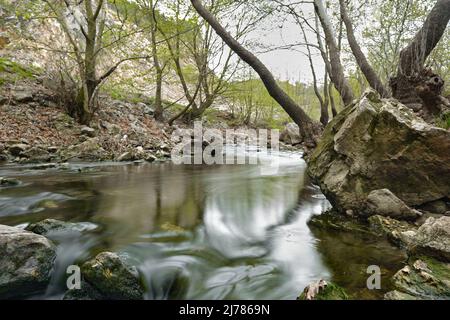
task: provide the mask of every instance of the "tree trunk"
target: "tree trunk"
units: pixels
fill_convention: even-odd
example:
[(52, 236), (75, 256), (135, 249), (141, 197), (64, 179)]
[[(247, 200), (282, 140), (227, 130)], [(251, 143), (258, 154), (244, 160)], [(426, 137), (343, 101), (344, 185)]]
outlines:
[(329, 49), (331, 70), (330, 77), (335, 86), (337, 90), (340, 94), (345, 105), (350, 104), (354, 98), (352, 90), (348, 83), (344, 73), (340, 58), (340, 51), (336, 43), (334, 33), (332, 29), (331, 23), (325, 10), (322, 0), (314, 0), (314, 4), (315, 10), (323, 28), (325, 36), (325, 40)]
[(331, 109), (333, 118), (338, 114), (335, 104), (335, 101), (333, 95), (333, 85), (331, 81), (328, 86), (328, 91), (330, 102)]
[(329, 99), (328, 88), (328, 74), (327, 69), (325, 66), (325, 71), (323, 88), (324, 104), (323, 110), (321, 110), (321, 117), (320, 119), (321, 123), (326, 123), (323, 125), (326, 125), (329, 121), (329, 109), (328, 107), (330, 103)]
[(312, 55), (304, 27), (300, 24), (301, 29), (303, 34), (303, 38), (306, 45), (307, 53), (307, 55), (313, 79), (313, 88), (316, 96), (319, 102), (320, 108), (320, 121), (324, 127), (325, 126), (326, 126), (329, 120), (328, 113), (328, 100), (325, 105), (325, 103), (324, 99), (321, 94), (319, 90), (317, 82), (317, 78), (314, 65), (312, 58)]
[(443, 35), (450, 18), (450, 0), (438, 0), (433, 8), (428, 15), (422, 27), (408, 46), (401, 51), (398, 69), (397, 76), (391, 79), (390, 83), (394, 97), (411, 108), (417, 111), (421, 109), (425, 114), (434, 115), (440, 112), (443, 105), (448, 106), (448, 101), (441, 96), (444, 85), (444, 81), (436, 74), (432, 70), (424, 68), (424, 63)]
[(253, 68), (258, 74), (272, 98), (274, 98), (300, 128), (300, 132), (304, 138), (306, 143), (312, 146), (315, 145), (319, 137), (320, 131), (320, 125), (309, 117), (280, 87), (272, 74), (266, 66), (254, 55), (233, 38), (222, 26), (219, 22), (202, 4), (200, 0), (190, 0), (196, 10), (211, 26), (222, 39), (239, 57)]
[(450, 0), (438, 0), (426, 19), (423, 26), (415, 36), (410, 44), (400, 52), (400, 59), (398, 71), (398, 75), (413, 76), (420, 73), (422, 71), (425, 61), (440, 40), (444, 33), (450, 18)]
[(153, 61), (156, 73), (156, 84), (154, 106), (154, 119), (158, 121), (164, 121), (162, 102), (162, 77), (163, 71), (160, 64), (158, 56), (156, 36), (156, 32), (157, 30), (156, 26), (155, 11), (154, 13), (155, 8), (152, 0), (150, 0), (149, 5), (151, 12), (150, 22), (151, 34), (151, 40)]
[(366, 57), (358, 43), (354, 34), (354, 31), (352, 23), (348, 15), (345, 0), (339, 0), (341, 17), (346, 27), (348, 41), (354, 56), (358, 65), (371, 87), (375, 89), (379, 93), (381, 97), (387, 98), (390, 94), (366, 58)]

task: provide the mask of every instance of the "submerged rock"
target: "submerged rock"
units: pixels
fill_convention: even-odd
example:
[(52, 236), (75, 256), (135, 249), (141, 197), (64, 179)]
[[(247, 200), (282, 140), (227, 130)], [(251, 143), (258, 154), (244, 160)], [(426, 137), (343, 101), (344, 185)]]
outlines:
[(36, 223), (29, 224), (25, 229), (34, 233), (42, 235), (47, 235), (53, 232), (72, 232), (79, 233), (95, 229), (97, 226), (91, 223), (76, 223), (66, 222), (54, 219), (46, 219)]
[(56, 255), (56, 248), (47, 238), (18, 228), (0, 225), (0, 298), (3, 299), (29, 295), (44, 290), (50, 279), (50, 275)]
[(326, 281), (322, 279), (312, 283), (305, 288), (302, 293), (296, 300), (347, 300), (348, 296), (343, 289), (335, 284)]
[(20, 184), (21, 183), (20, 180), (13, 178), (8, 178), (0, 177), (0, 187), (7, 187), (16, 186)]
[(320, 185), (322, 191), (335, 208), (341, 211), (352, 210), (357, 214), (364, 214), (367, 196), (374, 190), (388, 189), (408, 206), (413, 207), (450, 196), (450, 165), (450, 131), (430, 125), (417, 116), (409, 109), (395, 100), (380, 100), (374, 91), (367, 91), (358, 102), (345, 108), (327, 126), (317, 147), (310, 156), (308, 166), (309, 175)]
[(103, 295), (104, 295), (106, 299), (127, 300), (139, 300), (143, 298), (143, 290), (139, 279), (137, 270), (135, 268), (127, 266), (117, 254), (109, 252), (103, 252), (96, 256), (94, 259), (84, 263), (81, 269), (84, 279)]

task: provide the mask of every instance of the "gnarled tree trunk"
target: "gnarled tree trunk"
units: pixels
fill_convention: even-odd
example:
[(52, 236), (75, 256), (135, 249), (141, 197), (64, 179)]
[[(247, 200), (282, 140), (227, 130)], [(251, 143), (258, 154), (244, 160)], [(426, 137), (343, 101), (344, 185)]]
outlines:
[(438, 43), (444, 33), (450, 18), (450, 0), (438, 0), (428, 15), (422, 27), (408, 46), (401, 51), (397, 76), (391, 79), (390, 83), (394, 97), (417, 111), (422, 109), (424, 113), (433, 115), (440, 112), (443, 105), (449, 106), (448, 100), (441, 96), (442, 90), (445, 82), (436, 74), (432, 70), (424, 68), (424, 63), (429, 55)]

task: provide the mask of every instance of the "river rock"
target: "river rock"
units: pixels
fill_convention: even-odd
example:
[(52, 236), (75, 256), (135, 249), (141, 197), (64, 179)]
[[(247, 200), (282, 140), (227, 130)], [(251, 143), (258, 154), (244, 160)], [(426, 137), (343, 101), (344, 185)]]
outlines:
[(48, 234), (57, 232), (58, 233), (80, 233), (96, 229), (98, 227), (94, 224), (90, 223), (78, 223), (66, 222), (54, 219), (46, 219), (39, 222), (28, 225), (25, 229), (34, 233), (47, 236)]
[(288, 123), (283, 130), (280, 135), (280, 141), (292, 145), (300, 144), (303, 140), (300, 134), (298, 125), (294, 123)]
[(413, 207), (432, 201), (448, 197), (450, 193), (450, 151), (450, 131), (430, 125), (396, 100), (381, 100), (374, 91), (370, 90), (365, 92), (361, 99), (342, 110), (326, 127), (318, 145), (309, 157), (308, 172), (334, 207), (340, 211), (353, 210), (356, 214), (361, 214), (368, 196), (373, 190), (388, 189), (408, 206)]
[(128, 151), (123, 153), (117, 158), (117, 161), (122, 162), (129, 161), (133, 161), (137, 159), (132, 151)]
[(19, 144), (14, 144), (9, 147), (8, 149), (9, 153), (13, 156), (18, 156), (22, 153), (29, 148), (29, 145), (21, 143), (17, 143)]
[(109, 252), (103, 252), (96, 256), (94, 259), (84, 263), (81, 269), (84, 279), (94, 287), (103, 295), (108, 299), (125, 300), (139, 300), (143, 298), (143, 290), (139, 279), (137, 270), (133, 267), (127, 266), (117, 254)]
[(85, 135), (89, 137), (95, 137), (96, 133), (95, 129), (92, 128), (87, 126), (83, 126), (80, 130), (81, 134)]
[(387, 292), (384, 296), (384, 300), (418, 300), (418, 298), (414, 296), (397, 290)]
[(400, 294), (390, 293), (386, 294), (385, 298), (392, 299), (411, 299), (411, 296), (417, 299), (450, 299), (450, 264), (441, 263), (432, 259), (417, 259), (410, 265), (405, 266), (394, 275), (392, 279), (394, 285)]
[(390, 190), (386, 189), (380, 189), (371, 191), (368, 196), (366, 202), (367, 207), (366, 212), (369, 215), (373, 215), (377, 214), (379, 215), (386, 216), (398, 219), (410, 220), (414, 220), (421, 216), (421, 212), (418, 211), (409, 207), (401, 200), (393, 194)]
[(101, 146), (98, 137), (93, 138), (89, 138), (85, 141), (76, 145), (72, 145), (68, 148), (60, 152), (61, 158), (64, 160), (69, 160), (78, 159), (90, 161), (96, 161), (105, 160), (111, 157)]
[(18, 102), (22, 102), (23, 103), (33, 101), (33, 93), (28, 89), (24, 87), (16, 87), (14, 91), (13, 89), (11, 92), (12, 96), (12, 99)]
[(450, 209), (450, 206), (447, 205), (446, 201), (442, 200), (437, 200), (425, 204), (420, 207), (420, 209), (433, 213), (440, 214), (446, 214), (447, 210)]
[(100, 292), (87, 282), (82, 280), (80, 284), (80, 289), (71, 289), (67, 291), (63, 297), (63, 300), (103, 300), (108, 299), (104, 296)]
[(431, 217), (426, 220), (425, 223), (420, 226), (413, 238), (414, 245), (411, 249), (412, 252), (416, 254), (422, 254), (433, 257), (444, 262), (450, 262), (450, 217), (446, 216), (442, 216), (439, 219)]
[(45, 149), (38, 147), (34, 146), (24, 151), (19, 155), (28, 159), (27, 163), (28, 162), (35, 162), (48, 161), (50, 157), (50, 153)]
[(0, 177), (0, 187), (10, 187), (19, 185), (21, 183), (20, 180), (13, 178), (8, 178)]
[(44, 289), (50, 280), (50, 275), (56, 255), (56, 248), (47, 238), (18, 228), (0, 225), (0, 299), (10, 298), (29, 295)]
[(380, 236), (384, 236), (393, 244), (399, 247), (404, 248), (408, 248), (414, 241), (415, 232), (417, 231), (417, 227), (410, 223), (405, 222), (390, 218), (379, 215), (375, 215), (368, 218), (369, 225), (371, 230), (376, 234)]
[(302, 293), (296, 300), (347, 300), (348, 296), (343, 289), (335, 284), (326, 281), (322, 279), (312, 283), (305, 288)]

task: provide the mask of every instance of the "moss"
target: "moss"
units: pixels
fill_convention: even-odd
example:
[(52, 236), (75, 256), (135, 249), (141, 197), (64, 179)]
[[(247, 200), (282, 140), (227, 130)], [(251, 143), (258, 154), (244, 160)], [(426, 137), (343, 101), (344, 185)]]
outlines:
[[(349, 298), (347, 294), (344, 289), (334, 283), (328, 282), (324, 288), (319, 289), (319, 291), (313, 298), (313, 300), (348, 300)], [(299, 295), (298, 300), (306, 300), (306, 290), (304, 290), (300, 296)]]
[[(0, 57), (0, 72), (12, 74), (16, 75), (19, 79), (29, 78), (33, 77), (36, 71), (21, 65), (8, 59)], [(2, 79), (2, 82), (5, 82), (5, 79)]]
[(446, 129), (450, 129), (450, 112), (442, 114), (437, 120), (436, 118), (436, 126)]
[(315, 227), (320, 229), (340, 231), (347, 232), (355, 232), (361, 234), (374, 234), (374, 232), (369, 229), (368, 225), (364, 221), (351, 217), (349, 217), (334, 211), (329, 211), (319, 215), (313, 216), (308, 222), (308, 226)]
[(450, 299), (450, 265), (446, 263), (443, 263), (428, 257), (422, 256), (409, 257), (410, 264), (399, 271), (394, 275), (393, 280), (397, 290), (414, 296), (423, 299)]

